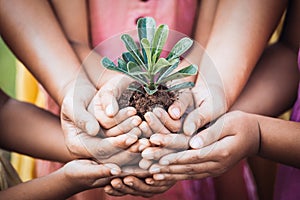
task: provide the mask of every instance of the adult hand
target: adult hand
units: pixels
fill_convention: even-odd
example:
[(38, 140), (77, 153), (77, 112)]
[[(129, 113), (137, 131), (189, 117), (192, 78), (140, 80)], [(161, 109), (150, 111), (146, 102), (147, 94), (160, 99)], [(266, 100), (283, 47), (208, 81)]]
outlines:
[(151, 166), (150, 171), (153, 175), (154, 180), (174, 180), (197, 179), (214, 176), (217, 176), (223, 173), (229, 169), (244, 157), (252, 155), (258, 152), (260, 140), (259, 128), (257, 120), (250, 115), (239, 111), (235, 111), (224, 115), (217, 120), (213, 125), (194, 136), (190, 141), (190, 145), (193, 149), (167, 155), (160, 159), (159, 164)]

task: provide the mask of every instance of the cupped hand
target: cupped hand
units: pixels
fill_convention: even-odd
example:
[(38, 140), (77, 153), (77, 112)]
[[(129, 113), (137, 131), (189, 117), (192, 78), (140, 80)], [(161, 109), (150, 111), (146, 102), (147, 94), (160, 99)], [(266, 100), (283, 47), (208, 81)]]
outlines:
[(197, 179), (208, 177), (212, 177), (220, 175), (225, 172), (237, 163), (237, 162), (246, 157), (257, 153), (259, 146), (259, 127), (255, 118), (248, 114), (239, 111), (235, 111), (224, 115), (208, 128), (200, 132), (191, 139), (189, 143), (193, 149), (167, 155), (160, 159), (159, 164), (151, 165), (150, 172), (154, 174), (153, 177), (156, 180), (174, 180)]
[(117, 165), (109, 163), (105, 164), (100, 164), (94, 161), (90, 160), (74, 160), (64, 165), (62, 169), (59, 170), (64, 172), (64, 176), (73, 184), (77, 183), (76, 184), (81, 188), (89, 189), (97, 187), (103, 187), (108, 184), (110, 183), (110, 182), (113, 178), (121, 173), (121, 170)]

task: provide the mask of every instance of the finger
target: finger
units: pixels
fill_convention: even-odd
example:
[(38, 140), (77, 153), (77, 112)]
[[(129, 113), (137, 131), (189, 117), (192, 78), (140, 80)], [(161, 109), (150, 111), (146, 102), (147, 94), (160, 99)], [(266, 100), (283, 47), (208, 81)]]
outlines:
[(148, 126), (147, 122), (143, 121), (139, 126), (140, 130), (141, 128), (142, 133), (142, 137), (149, 138), (150, 138), (151, 134), (152, 136), (152, 131), (150, 127)]
[(142, 153), (142, 157), (145, 159), (152, 160), (159, 160), (162, 156), (175, 152), (175, 150), (166, 148), (154, 147), (150, 147), (146, 148)]
[(205, 178), (210, 177), (210, 174), (206, 173), (200, 174), (170, 174), (166, 173), (168, 174), (154, 174), (153, 177), (155, 180), (160, 181), (164, 180), (165, 181), (172, 181), (189, 180), (196, 180)]
[(224, 129), (225, 119), (225, 117), (224, 116), (220, 118), (219, 118), (216, 123), (212, 124), (209, 128), (205, 129), (194, 136), (191, 139), (189, 143), (191, 147), (196, 149), (204, 147), (209, 145), (221, 139), (227, 134), (231, 135), (230, 134), (231, 132), (226, 130), (226, 126)]
[(142, 121), (140, 117), (138, 116), (133, 116), (125, 120), (116, 126), (112, 128), (105, 131), (105, 135), (108, 137), (111, 137), (126, 133), (127, 132), (128, 132), (135, 127), (137, 127), (141, 122)]
[(153, 160), (149, 160), (144, 158), (142, 158), (139, 163), (139, 167), (146, 170), (149, 168), (150, 168), (150, 166), (155, 162)]
[(179, 98), (168, 108), (168, 112), (172, 119), (176, 120), (180, 119), (183, 114), (184, 114), (186, 110), (189, 106), (193, 106), (193, 98), (192, 93), (188, 90), (184, 90), (179, 94)]
[(158, 107), (153, 109), (153, 112), (156, 116), (161, 122), (165, 127), (173, 133), (176, 133), (180, 131), (181, 129), (181, 122), (180, 120), (176, 120), (172, 119), (169, 115), (164, 109)]
[(151, 193), (140, 191), (130, 187), (129, 186), (124, 184), (120, 178), (116, 178), (111, 181), (112, 188), (116, 190), (121, 193), (134, 195), (135, 196), (139, 196), (150, 197), (151, 195)]
[(150, 137), (150, 140), (151, 144), (157, 145), (161, 147), (164, 147), (172, 149), (180, 150), (184, 150), (189, 148), (189, 141), (190, 137), (183, 134), (162, 134), (156, 133)]
[(151, 128), (152, 132), (163, 133), (165, 134), (170, 133), (170, 132), (152, 112), (147, 112), (144, 116), (149, 127)]
[[(156, 194), (164, 192), (171, 187), (174, 183), (169, 181), (161, 182), (161, 184), (157, 186), (153, 185), (152, 186), (145, 183), (144, 181), (133, 176), (127, 176), (129, 177), (125, 177), (123, 180), (124, 183), (136, 191), (138, 191), (141, 193), (149, 193)], [(163, 183), (165, 184), (162, 184)]]
[(135, 142), (136, 142), (138, 138), (133, 132), (135, 131), (139, 132), (138, 128), (134, 129), (132, 129), (131, 132), (115, 137), (106, 138), (104, 139), (96, 137), (92, 137), (85, 134), (81, 134), (80, 137), (81, 146), (84, 146), (89, 153), (95, 158), (99, 161), (101, 162), (101, 160), (107, 159), (113, 155), (127, 148)]
[(158, 186), (156, 187), (160, 186), (173, 185), (177, 182), (173, 181), (170, 181), (166, 180), (168, 181), (161, 180), (163, 181), (158, 181), (154, 179), (151, 177), (150, 177), (145, 179), (145, 183), (147, 183), (149, 185), (154, 186)]
[(146, 148), (151, 146), (151, 145), (148, 139), (144, 138), (139, 139), (136, 143), (135, 143), (131, 146), (130, 147), (128, 150), (131, 152), (132, 152), (136, 153), (141, 152)]
[(108, 185), (104, 187), (104, 189), (105, 193), (106, 193), (113, 196), (122, 196), (127, 195), (119, 191), (114, 189), (111, 185)]
[(154, 164), (150, 169), (151, 172), (155, 172), (154, 174), (166, 173), (175, 174), (195, 174), (206, 173), (210, 173), (214, 171), (219, 167), (218, 163), (214, 161), (209, 161), (207, 162), (201, 162), (193, 164), (186, 164), (176, 165), (163, 166), (158, 164)]
[(196, 109), (189, 114), (185, 120), (183, 127), (183, 130), (185, 134), (190, 135), (194, 134), (200, 127), (202, 127), (210, 122), (214, 120), (218, 117), (223, 114), (227, 111), (227, 107), (225, 99), (224, 94), (223, 88), (218, 86), (212, 85), (210, 85), (209, 88), (205, 88), (201, 89), (202, 88), (198, 87), (193, 88), (193, 92), (195, 97)]
[(105, 86), (101, 88), (97, 94), (97, 96), (100, 98), (96, 98), (96, 105), (98, 105), (100, 109), (102, 109), (105, 113), (107, 116), (112, 117), (116, 115), (119, 109), (119, 108), (117, 100), (118, 91), (113, 87), (105, 87)]
[(62, 124), (66, 123), (68, 121), (72, 121), (79, 128), (89, 134), (94, 136), (98, 133), (99, 129), (99, 125), (97, 121), (93, 115), (88, 112), (83, 102), (74, 101), (72, 98), (67, 98), (63, 101), (61, 113), (61, 118)]
[(134, 116), (136, 114), (136, 110), (132, 107), (127, 107), (120, 110), (115, 116), (111, 117), (107, 116), (103, 110), (96, 107), (95, 107), (93, 112), (95, 116), (95, 117), (99, 122), (102, 128), (109, 129), (119, 124), (130, 117)]
[[(121, 167), (126, 165), (133, 164), (135, 164), (131, 162), (137, 159), (137, 158), (141, 159), (141, 157), (139, 153), (133, 153), (127, 150), (123, 150), (113, 155), (107, 159), (102, 159), (101, 162), (104, 163), (114, 163)], [(139, 162), (136, 162), (136, 166), (137, 164)]]
[(142, 169), (135, 165), (133, 166), (128, 166), (122, 167), (122, 172), (120, 176), (123, 177), (130, 175), (140, 178), (150, 177), (149, 176), (151, 175), (148, 170), (146, 170)]
[(159, 160), (159, 164), (163, 165), (180, 164), (194, 164), (208, 161), (213, 158), (215, 159), (221, 157), (219, 156), (223, 155), (221, 148), (222, 148), (222, 144), (215, 143), (213, 144), (200, 149), (187, 150), (175, 153), (170, 154), (163, 157)]

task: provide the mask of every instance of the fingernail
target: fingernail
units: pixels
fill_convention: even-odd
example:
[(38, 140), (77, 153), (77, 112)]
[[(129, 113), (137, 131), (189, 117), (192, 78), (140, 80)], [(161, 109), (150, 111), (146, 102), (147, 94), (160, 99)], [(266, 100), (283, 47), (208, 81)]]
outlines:
[(154, 180), (152, 179), (146, 179), (146, 183), (150, 185), (154, 184)]
[(109, 115), (113, 115), (114, 113), (113, 105), (111, 104), (109, 104), (106, 108), (106, 114)]
[(119, 175), (121, 171), (118, 169), (112, 168), (110, 171), (111, 174), (114, 175)]
[(135, 118), (132, 120), (132, 124), (135, 126), (139, 125), (140, 123), (140, 121), (136, 118)]
[(165, 176), (161, 174), (157, 174), (153, 177), (157, 180), (164, 180), (165, 178)]
[(177, 118), (180, 118), (181, 113), (179, 108), (175, 107), (171, 109), (172, 114)]
[(131, 182), (125, 182), (125, 184), (131, 187), (133, 186), (133, 183)]
[(131, 108), (129, 108), (128, 113), (127, 111), (128, 116), (132, 116), (132, 115), (136, 114), (136, 113), (135, 109)]
[(137, 141), (137, 136), (134, 137), (133, 135), (131, 136), (128, 137), (130, 138), (127, 138), (125, 142), (127, 144), (125, 145), (130, 145)]
[(201, 148), (203, 145), (203, 140), (199, 137), (195, 137), (193, 138), (192, 138), (190, 142), (190, 146), (193, 148)]
[(161, 160), (159, 163), (159, 164), (164, 165), (169, 165), (170, 164), (168, 160)]
[(162, 114), (160, 110), (158, 109), (154, 109), (154, 111), (153, 111), (155, 115), (159, 118), (163, 117), (162, 116)]
[(161, 145), (161, 139), (159, 135), (152, 135), (150, 138), (150, 142), (153, 144), (157, 145)]
[(87, 122), (85, 127), (88, 134), (92, 135), (96, 135), (98, 131), (99, 127), (97, 127), (94, 123), (90, 122)]
[(192, 135), (196, 130), (196, 126), (195, 123), (190, 123), (185, 129), (185, 130), (188, 135)]
[(155, 173), (159, 173), (160, 172), (160, 168), (158, 167), (153, 167), (151, 168), (150, 168), (149, 172), (153, 174)]

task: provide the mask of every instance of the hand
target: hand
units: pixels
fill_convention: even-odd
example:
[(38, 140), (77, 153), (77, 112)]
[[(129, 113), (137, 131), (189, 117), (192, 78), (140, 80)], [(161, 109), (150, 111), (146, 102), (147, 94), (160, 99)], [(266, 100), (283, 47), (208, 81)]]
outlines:
[(236, 111), (226, 114), (221, 117), (210, 127), (202, 131), (193, 137), (190, 141), (190, 146), (194, 149), (167, 155), (160, 159), (159, 164), (151, 166), (150, 171), (153, 175), (154, 180), (175, 180), (198, 179), (217, 176), (223, 173), (229, 169), (244, 157), (252, 155), (258, 152), (260, 136), (259, 135), (259, 128), (258, 123), (255, 118), (248, 114)]
[(121, 170), (117, 165), (113, 164), (99, 164), (94, 161), (88, 160), (73, 160), (65, 165), (59, 170), (64, 173), (64, 177), (70, 182), (74, 185), (76, 185), (81, 188), (88, 189), (99, 187), (102, 187), (108, 184), (114, 176), (121, 174)]
[(104, 191), (108, 194), (114, 196), (123, 196), (128, 194), (136, 196), (140, 196), (148, 198), (151, 197), (156, 194), (163, 193), (172, 187), (176, 182), (174, 181), (156, 181), (151, 178), (147, 178), (144, 180), (138, 178), (134, 176), (128, 176), (124, 178), (123, 177), (123, 182), (120, 178), (116, 178), (111, 181), (111, 185), (109, 185), (105, 186)]

